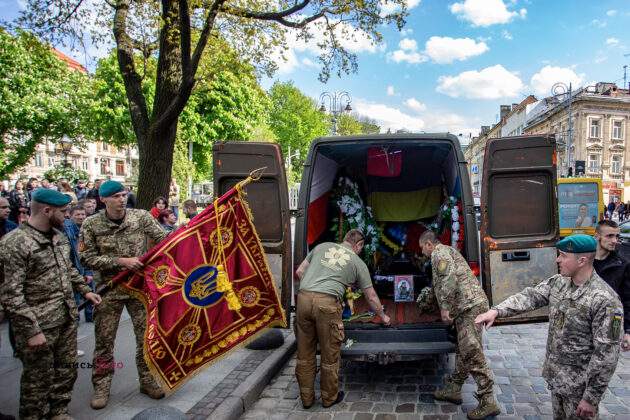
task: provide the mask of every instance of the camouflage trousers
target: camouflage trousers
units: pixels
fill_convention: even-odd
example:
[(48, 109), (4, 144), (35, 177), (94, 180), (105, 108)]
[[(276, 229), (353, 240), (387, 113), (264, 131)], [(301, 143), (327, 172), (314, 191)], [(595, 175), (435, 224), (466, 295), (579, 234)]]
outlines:
[(141, 386), (157, 386), (149, 370), (144, 358), (143, 350), (146, 325), (146, 311), (144, 305), (137, 299), (116, 288), (104, 294), (101, 302), (94, 310), (95, 346), (93, 361), (92, 381), (95, 391), (100, 390), (109, 391), (116, 364), (113, 355), (115, 340), (122, 311), (126, 308), (131, 318), (136, 341), (136, 365)]
[(488, 365), (483, 352), (482, 335), (481, 330), (477, 328), (474, 322), (476, 316), (488, 310), (488, 303), (483, 303), (472, 308), (464, 312), (454, 320), (458, 338), (455, 370), (451, 376), (450, 380), (455, 383), (461, 385), (471, 374), (477, 385), (477, 394), (480, 396), (493, 393), (493, 375)]
[[(578, 417), (575, 413), (581, 399), (581, 396), (576, 397), (563, 395), (552, 391), (551, 395), (553, 414), (553, 418), (557, 420), (561, 419), (566, 420), (574, 420), (583, 419), (582, 417)], [(589, 419), (592, 419), (598, 420), (598, 413)], [(595, 407), (596, 411), (598, 411), (598, 407)]]
[(75, 320), (68, 317), (67, 321), (60, 326), (42, 330), (48, 344), (38, 349), (32, 349), (27, 346), (28, 337), (24, 336), (20, 331), (15, 330), (18, 355), (23, 365), (20, 387), (20, 402), (19, 415), (21, 419), (39, 419), (67, 413), (67, 407), (71, 400), (72, 390), (77, 377), (77, 325)]

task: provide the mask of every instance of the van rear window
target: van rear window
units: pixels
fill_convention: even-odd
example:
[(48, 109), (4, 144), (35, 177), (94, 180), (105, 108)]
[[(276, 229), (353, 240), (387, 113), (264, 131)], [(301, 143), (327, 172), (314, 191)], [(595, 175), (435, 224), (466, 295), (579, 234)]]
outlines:
[(526, 175), (518, 174), (507, 174), (495, 175), (490, 178), (488, 192), (489, 200), (488, 204), (489, 232), (491, 237), (498, 238), (521, 236), (547, 235), (551, 232), (553, 223), (553, 209), (549, 193), (552, 181), (547, 174), (534, 175), (530, 173)]

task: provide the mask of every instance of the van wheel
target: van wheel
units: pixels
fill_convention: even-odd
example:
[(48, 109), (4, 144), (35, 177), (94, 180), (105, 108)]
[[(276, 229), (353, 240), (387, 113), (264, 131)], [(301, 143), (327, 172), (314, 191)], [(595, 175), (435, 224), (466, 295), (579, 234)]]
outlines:
[(284, 336), (279, 329), (269, 329), (257, 338), (249, 343), (245, 348), (252, 350), (265, 350), (278, 348), (284, 344)]

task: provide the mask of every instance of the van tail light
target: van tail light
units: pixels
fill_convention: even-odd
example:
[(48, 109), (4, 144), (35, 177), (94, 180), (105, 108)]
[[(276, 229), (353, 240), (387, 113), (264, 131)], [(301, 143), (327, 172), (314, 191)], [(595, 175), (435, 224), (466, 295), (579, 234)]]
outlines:
[(469, 266), (474, 275), (477, 277), (480, 275), (480, 267), (478, 262), (471, 261), (470, 263), (469, 261)]

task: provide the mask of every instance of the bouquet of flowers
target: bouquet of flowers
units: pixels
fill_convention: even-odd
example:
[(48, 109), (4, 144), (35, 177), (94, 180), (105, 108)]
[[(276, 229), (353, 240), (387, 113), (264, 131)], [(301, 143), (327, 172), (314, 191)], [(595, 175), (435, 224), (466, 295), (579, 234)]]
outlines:
[(335, 190), (333, 192), (333, 203), (338, 210), (333, 220), (331, 231), (337, 235), (339, 241), (350, 229), (358, 229), (364, 234), (365, 238), (364, 251), (365, 261), (371, 265), (373, 253), (377, 250), (379, 241), (379, 232), (370, 207), (364, 205), (363, 201), (360, 195), (357, 183), (345, 176), (341, 176), (337, 181)]

